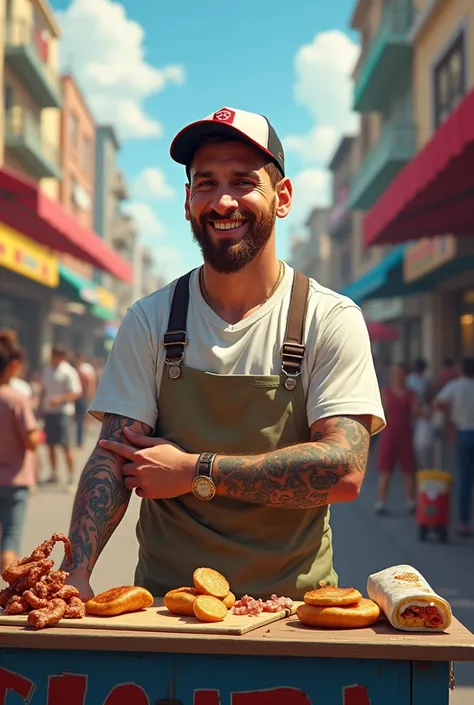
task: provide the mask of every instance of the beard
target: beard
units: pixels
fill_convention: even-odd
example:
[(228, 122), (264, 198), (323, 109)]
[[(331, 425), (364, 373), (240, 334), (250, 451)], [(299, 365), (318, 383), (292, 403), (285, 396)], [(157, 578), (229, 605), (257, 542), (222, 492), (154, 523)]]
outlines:
[(274, 201), (269, 210), (257, 221), (255, 215), (237, 210), (225, 219), (242, 219), (246, 220), (247, 232), (240, 240), (231, 237), (220, 237), (217, 243), (213, 241), (207, 230), (210, 221), (217, 221), (222, 220), (222, 216), (212, 212), (203, 215), (198, 220), (191, 215), (190, 223), (194, 241), (199, 245), (205, 262), (219, 273), (228, 274), (237, 272), (250, 263), (265, 246), (273, 234), (276, 218), (275, 211), (276, 205)]

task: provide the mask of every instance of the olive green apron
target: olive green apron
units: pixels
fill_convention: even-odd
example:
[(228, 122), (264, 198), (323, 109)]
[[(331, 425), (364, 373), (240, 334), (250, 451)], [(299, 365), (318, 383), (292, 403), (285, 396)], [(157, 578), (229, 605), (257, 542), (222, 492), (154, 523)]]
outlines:
[[(311, 509), (289, 509), (273, 508), (217, 496), (210, 501), (203, 501), (189, 494), (172, 500), (142, 500), (138, 525), (139, 557), (134, 581), (160, 597), (174, 587), (192, 585), (193, 569), (202, 566), (214, 568), (228, 577), (233, 591), (239, 596), (246, 594), (265, 598), (274, 593), (300, 600), (305, 591), (318, 586), (319, 580), (337, 586), (337, 577), (332, 564), (332, 546), (328, 506)], [(179, 280), (175, 290), (164, 342), (167, 352), (159, 398), (159, 419), (154, 435), (168, 439), (190, 453), (213, 452), (220, 454), (239, 455), (267, 453), (283, 446), (309, 441), (305, 398), (300, 375), (304, 351), (303, 336), (309, 279), (297, 272), (295, 276), (283, 349), (281, 375), (220, 375), (186, 367), (184, 360), (190, 272)]]

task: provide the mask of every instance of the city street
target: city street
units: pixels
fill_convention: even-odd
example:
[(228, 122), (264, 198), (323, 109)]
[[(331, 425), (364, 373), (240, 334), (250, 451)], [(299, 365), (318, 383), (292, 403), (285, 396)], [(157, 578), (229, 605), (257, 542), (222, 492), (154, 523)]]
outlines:
[[(436, 590), (450, 601), (456, 617), (472, 631), (474, 627), (474, 541), (453, 538), (448, 545), (418, 542), (414, 518), (404, 515), (400, 481), (396, 477), (390, 502), (394, 514), (381, 518), (373, 515), (372, 507), (377, 477), (374, 471), (370, 469), (361, 497), (354, 504), (337, 506), (333, 510), (332, 522), (334, 535), (335, 565), (340, 577), (340, 586), (353, 586), (364, 591), (368, 574), (398, 563), (412, 564), (422, 572)], [(136, 555), (135, 525), (139, 503), (134, 495), (128, 513), (103, 554), (93, 575), (93, 587), (96, 592), (132, 581)], [(67, 532), (74, 493), (57, 487), (42, 486), (32, 498), (23, 547), (23, 554), (27, 553), (37, 544), (57, 531)], [(457, 687), (452, 696), (451, 705), (471, 705), (474, 701), (474, 664), (457, 664), (455, 671)], [(88, 447), (76, 457), (78, 476), (94, 443), (95, 421), (88, 436)], [(46, 454), (42, 448), (43, 472), (47, 471)]]

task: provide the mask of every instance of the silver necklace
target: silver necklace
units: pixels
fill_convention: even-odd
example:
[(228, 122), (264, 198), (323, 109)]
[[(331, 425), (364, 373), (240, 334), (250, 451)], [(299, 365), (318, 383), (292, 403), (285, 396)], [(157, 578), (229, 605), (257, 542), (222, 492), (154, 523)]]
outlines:
[[(263, 301), (259, 304), (257, 308), (262, 307), (273, 295), (276, 291), (280, 284), (283, 278), (284, 271), (283, 262), (279, 260), (279, 270), (277, 278), (274, 285), (269, 293)], [(205, 268), (201, 267), (199, 273), (199, 279), (201, 291), (204, 299), (210, 308), (215, 312), (215, 309), (211, 301), (206, 288), (203, 273)]]

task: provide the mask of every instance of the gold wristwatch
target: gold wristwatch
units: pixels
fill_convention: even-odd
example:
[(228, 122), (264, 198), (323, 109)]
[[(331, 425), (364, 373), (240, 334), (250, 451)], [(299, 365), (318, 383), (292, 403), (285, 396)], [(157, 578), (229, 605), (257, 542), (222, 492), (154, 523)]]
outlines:
[(196, 476), (193, 481), (192, 486), (192, 492), (198, 499), (206, 501), (210, 500), (216, 495), (216, 488), (212, 478), (212, 467), (217, 453), (202, 453), (199, 457), (196, 468)]

